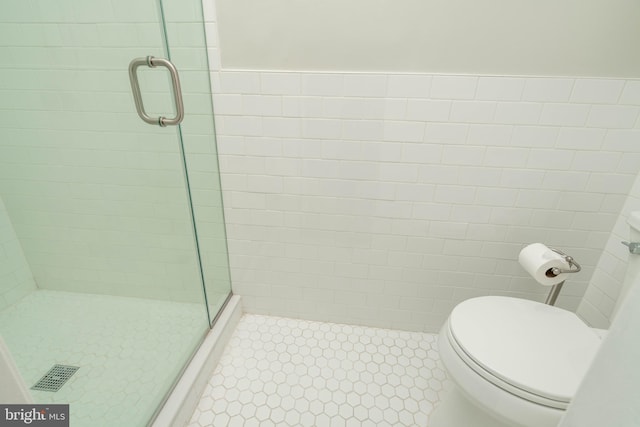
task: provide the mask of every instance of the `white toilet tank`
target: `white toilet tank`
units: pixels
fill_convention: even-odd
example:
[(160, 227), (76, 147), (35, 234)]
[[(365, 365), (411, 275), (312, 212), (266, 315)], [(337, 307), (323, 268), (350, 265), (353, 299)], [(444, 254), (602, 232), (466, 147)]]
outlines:
[[(612, 313), (611, 319), (615, 318), (620, 306), (625, 299), (633, 283), (637, 282), (640, 278), (640, 254), (632, 254), (630, 253), (628, 257), (628, 262), (625, 276), (619, 296)], [(632, 211), (629, 215), (627, 222), (630, 227), (629, 243), (640, 242), (640, 211)]]

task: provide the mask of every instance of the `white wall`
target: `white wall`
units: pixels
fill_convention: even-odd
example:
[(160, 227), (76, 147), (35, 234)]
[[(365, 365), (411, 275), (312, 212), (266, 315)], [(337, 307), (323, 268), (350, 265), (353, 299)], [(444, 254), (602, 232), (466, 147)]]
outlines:
[[(0, 14), (0, 57), (9, 59), (0, 62), (0, 191), (40, 288), (199, 302), (203, 297), (179, 151), (180, 138), (176, 127), (161, 128), (143, 123), (135, 112), (127, 71), (130, 60), (148, 55), (166, 56), (156, 2), (90, 2), (67, 0), (55, 3), (42, 0), (27, 3), (13, 2)], [(207, 282), (212, 284), (210, 300), (219, 303), (217, 294), (228, 294), (229, 281), (208, 72), (205, 53), (200, 0), (174, 1), (163, 1), (173, 60), (180, 73), (187, 116), (180, 127), (188, 162)], [(140, 70), (144, 102), (163, 101), (170, 88), (165, 71)]]
[(640, 174), (634, 184), (613, 229), (592, 277), (590, 284), (578, 309), (578, 314), (592, 326), (600, 328), (608, 328), (611, 321), (612, 313), (621, 291), (626, 270), (629, 253), (627, 247), (623, 246), (620, 241), (630, 241), (630, 232), (627, 219), (631, 211), (640, 210)]
[(36, 285), (12, 224), (7, 213), (3, 200), (0, 197), (0, 310), (14, 303), (30, 292), (36, 289)]
[(609, 0), (564, 1), (542, 0), (531, 2), (500, 0), (473, 1), (469, 0), (351, 0), (347, 2), (340, 0), (218, 0), (223, 65), (227, 68), (291, 70), (377, 71), (515, 75), (589, 76), (614, 77), (640, 77), (640, 55), (633, 42), (640, 39), (640, 3), (626, 0)]
[[(222, 69), (217, 54), (228, 47), (222, 44), (210, 47), (214, 100), (234, 291), (244, 297), (247, 311), (415, 330), (436, 331), (456, 303), (473, 296), (491, 294), (512, 295), (541, 300), (548, 291), (526, 276), (516, 261), (518, 252), (527, 243), (541, 241), (569, 252), (584, 266), (584, 271), (568, 280), (559, 304), (576, 310), (640, 167), (639, 124), (640, 82), (636, 80), (403, 73), (280, 72)], [(210, 3), (208, 29), (211, 35), (217, 26)]]
[[(32, 2), (32, 10), (11, 4), (0, 17), (0, 54), (13, 59), (0, 64), (0, 190), (39, 287), (45, 289), (189, 300), (198, 300), (203, 293), (197, 285), (191, 295), (181, 298), (184, 276), (196, 282), (198, 278), (175, 128), (162, 129), (146, 125), (135, 114), (126, 70), (131, 59), (145, 55), (164, 56), (156, 5), (148, 3), (132, 9), (95, 4), (85, 9), (80, 1), (66, 0), (52, 9), (45, 0)], [(143, 77), (143, 87), (160, 92), (161, 85), (147, 73)]]
[(640, 103), (636, 81), (434, 75), (239, 72), (221, 71), (215, 103), (235, 291), (244, 296), (249, 311), (435, 331), (456, 303), (475, 295), (502, 294), (541, 299), (545, 291), (524, 274), (516, 261), (518, 252), (527, 242), (542, 241), (571, 253), (586, 269), (569, 280), (562, 294), (564, 306), (575, 310), (640, 167), (636, 125)]
[(640, 408), (637, 404), (640, 400), (640, 370), (637, 363), (640, 358), (640, 346), (637, 341), (640, 331), (640, 284), (636, 283), (629, 291), (627, 299), (620, 309), (601, 348), (570, 405), (559, 427), (599, 427), (603, 426), (636, 427), (640, 418)]

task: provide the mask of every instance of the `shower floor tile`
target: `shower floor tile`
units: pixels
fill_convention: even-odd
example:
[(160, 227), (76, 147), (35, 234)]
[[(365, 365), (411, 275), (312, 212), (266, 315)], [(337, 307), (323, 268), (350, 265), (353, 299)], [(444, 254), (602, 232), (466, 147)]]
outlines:
[(28, 295), (14, 305), (0, 312), (0, 332), (10, 350), (27, 387), (31, 387), (55, 364), (80, 366), (79, 370), (56, 392), (29, 390), (36, 403), (69, 403), (71, 425), (75, 427), (122, 426), (138, 427), (146, 424), (171, 384), (208, 328), (204, 304), (177, 303), (166, 301), (43, 290), (39, 290)]
[(444, 390), (450, 386), (437, 351), (435, 334), (418, 333), (245, 314), (242, 318), (201, 398), (200, 402), (189, 423), (189, 427), (223, 426), (426, 426), (431, 412)]

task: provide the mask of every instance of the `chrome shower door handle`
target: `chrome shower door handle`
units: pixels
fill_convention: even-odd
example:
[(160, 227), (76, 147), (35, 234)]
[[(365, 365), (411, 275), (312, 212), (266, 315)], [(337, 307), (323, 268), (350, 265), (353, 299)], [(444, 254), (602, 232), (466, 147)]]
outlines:
[[(169, 60), (162, 58), (156, 58), (151, 55), (146, 57), (133, 59), (130, 63), (129, 68), (129, 76), (137, 112), (141, 119), (147, 123), (152, 124), (156, 124), (162, 127), (180, 124), (184, 117), (184, 109), (180, 82), (177, 69)], [(156, 117), (150, 117), (145, 111), (137, 75), (137, 68), (144, 65), (153, 68), (159, 66), (164, 66), (169, 70), (171, 77), (173, 93), (176, 111), (175, 117), (171, 118), (167, 118), (162, 116)]]

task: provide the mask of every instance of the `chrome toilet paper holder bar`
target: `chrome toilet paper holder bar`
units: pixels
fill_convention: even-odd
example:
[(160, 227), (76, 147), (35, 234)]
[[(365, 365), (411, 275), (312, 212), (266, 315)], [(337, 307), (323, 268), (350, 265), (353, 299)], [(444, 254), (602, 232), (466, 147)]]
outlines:
[[(549, 277), (554, 277), (558, 275), (564, 273), (576, 273), (582, 270), (580, 265), (574, 258), (560, 250), (553, 248), (549, 248), (553, 251), (557, 253), (562, 256), (565, 261), (569, 265), (569, 269), (554, 267), (548, 270), (545, 274)], [(559, 283), (552, 286), (550, 291), (544, 303), (550, 305), (555, 305), (557, 299), (560, 292), (565, 281)]]
[(621, 241), (622, 244), (628, 247), (628, 249), (629, 253), (634, 254), (640, 254), (640, 242), (633, 242)]

